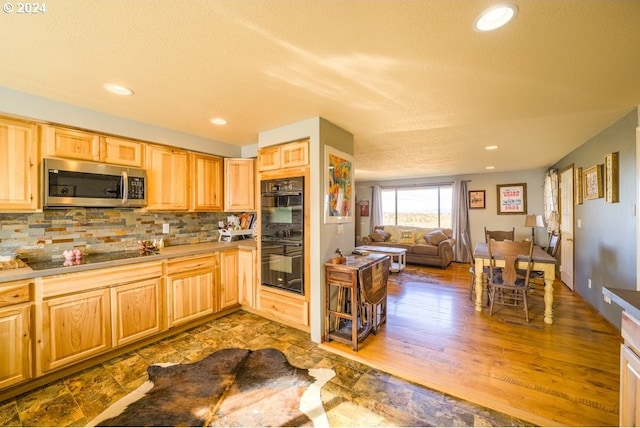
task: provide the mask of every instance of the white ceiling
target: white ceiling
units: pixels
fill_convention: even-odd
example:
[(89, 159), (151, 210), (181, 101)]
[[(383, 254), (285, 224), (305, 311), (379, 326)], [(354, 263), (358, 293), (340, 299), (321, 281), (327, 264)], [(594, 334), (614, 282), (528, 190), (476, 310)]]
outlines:
[[(256, 144), (258, 133), (318, 115), (354, 134), (356, 178), (360, 180), (481, 173), (491, 164), (499, 171), (547, 167), (640, 104), (640, 0), (513, 0), (520, 10), (514, 22), (490, 34), (477, 32), (471, 26), (481, 11), (496, 3), (491, 0), (135, 0), (48, 0), (44, 14), (1, 13), (0, 36), (3, 46), (0, 62), (0, 86), (236, 145)], [(101, 87), (104, 82), (118, 82), (134, 89), (135, 96), (124, 98), (107, 93)], [(230, 121), (226, 127), (214, 127), (207, 119), (220, 115)], [(498, 152), (486, 152), (484, 145), (499, 144)]]

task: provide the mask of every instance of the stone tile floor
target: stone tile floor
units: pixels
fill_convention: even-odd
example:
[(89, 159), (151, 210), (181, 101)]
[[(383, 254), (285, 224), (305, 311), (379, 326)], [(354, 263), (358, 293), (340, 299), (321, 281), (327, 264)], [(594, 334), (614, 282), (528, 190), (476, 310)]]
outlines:
[(185, 363), (194, 362), (219, 349), (234, 347), (254, 349), (271, 347), (281, 350), (293, 365), (303, 368), (332, 368), (337, 374), (322, 390), (323, 403), (331, 426), (521, 426), (530, 424), (514, 418), (411, 383), (318, 348), (316, 344), (310, 341), (307, 334), (243, 311), (235, 313), (141, 348), (4, 402), (0, 403), (0, 426), (83, 426), (116, 401), (147, 381), (146, 369), (151, 364), (163, 362)]

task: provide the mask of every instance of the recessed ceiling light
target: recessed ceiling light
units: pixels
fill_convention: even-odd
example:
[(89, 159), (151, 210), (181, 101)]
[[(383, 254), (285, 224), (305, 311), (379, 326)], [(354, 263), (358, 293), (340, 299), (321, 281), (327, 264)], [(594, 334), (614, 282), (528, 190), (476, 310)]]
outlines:
[(494, 150), (498, 149), (499, 146), (495, 145), (490, 145), (485, 147), (485, 150)]
[(124, 86), (112, 83), (107, 83), (102, 86), (106, 89), (106, 90), (115, 94), (125, 96), (129, 96), (133, 94), (134, 93), (131, 89)]
[(222, 118), (213, 118), (209, 121), (213, 124), (221, 126), (226, 125), (227, 125), (228, 121)]
[(488, 166), (484, 168), (487, 170), (491, 170), (495, 169), (495, 166)]
[(477, 31), (489, 31), (494, 30), (503, 26), (513, 19), (517, 15), (518, 9), (515, 5), (509, 4), (500, 4), (492, 7), (483, 12), (476, 20), (474, 26)]

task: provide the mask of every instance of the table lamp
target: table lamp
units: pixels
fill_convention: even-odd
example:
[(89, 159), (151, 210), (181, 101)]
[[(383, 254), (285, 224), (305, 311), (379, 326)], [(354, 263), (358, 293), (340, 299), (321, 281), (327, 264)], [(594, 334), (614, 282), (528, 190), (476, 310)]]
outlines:
[(535, 245), (535, 228), (538, 227), (543, 227), (545, 226), (544, 221), (541, 215), (531, 214), (533, 215), (526, 215), (525, 219), (525, 223), (524, 226), (527, 227), (531, 227), (532, 231), (532, 240)]

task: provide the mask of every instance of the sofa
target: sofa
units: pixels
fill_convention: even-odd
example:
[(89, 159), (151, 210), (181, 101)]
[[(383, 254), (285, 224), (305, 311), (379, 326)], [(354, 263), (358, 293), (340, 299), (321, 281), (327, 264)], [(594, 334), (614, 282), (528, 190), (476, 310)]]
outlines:
[(406, 259), (407, 263), (419, 264), (438, 267), (445, 268), (451, 263), (454, 257), (453, 248), (457, 242), (452, 236), (452, 230), (448, 228), (427, 228), (403, 226), (375, 226), (374, 232), (362, 238), (363, 244), (368, 246), (391, 247), (406, 249)]

